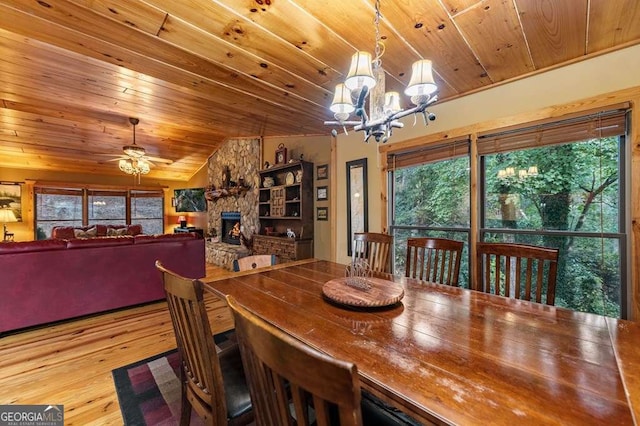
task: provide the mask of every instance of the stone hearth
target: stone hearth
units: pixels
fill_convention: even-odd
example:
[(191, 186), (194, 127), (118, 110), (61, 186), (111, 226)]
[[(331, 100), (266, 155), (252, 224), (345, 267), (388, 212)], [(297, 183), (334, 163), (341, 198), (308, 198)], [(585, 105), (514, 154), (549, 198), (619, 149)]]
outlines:
[(249, 255), (249, 251), (244, 246), (218, 242), (216, 243), (210, 242), (206, 242), (206, 248), (205, 255), (206, 262), (225, 268), (229, 270), (233, 270), (233, 260), (241, 258)]

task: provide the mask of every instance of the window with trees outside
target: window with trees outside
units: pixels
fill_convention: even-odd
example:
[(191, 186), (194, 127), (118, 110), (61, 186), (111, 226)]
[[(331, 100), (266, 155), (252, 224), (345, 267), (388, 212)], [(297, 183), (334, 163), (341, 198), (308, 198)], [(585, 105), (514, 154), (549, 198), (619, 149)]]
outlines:
[(110, 190), (83, 188), (40, 187), (36, 186), (34, 190), (35, 196), (35, 226), (37, 239), (49, 239), (54, 226), (72, 226), (77, 227), (98, 224), (112, 225), (141, 224), (144, 234), (160, 234), (164, 232), (164, 192), (160, 190)]
[[(441, 236), (464, 241), (467, 251), (469, 238), (462, 231), (464, 224), (478, 219), (480, 241), (497, 241), (537, 245), (558, 248), (559, 254), (555, 305), (575, 310), (622, 318), (626, 318), (627, 288), (627, 249), (625, 204), (626, 118), (624, 109), (492, 134), (479, 134), (477, 142), (479, 161), (478, 185), (480, 212), (472, 212), (464, 221), (462, 212), (469, 207), (469, 176), (462, 173), (469, 168), (468, 156), (393, 169), (393, 157), (389, 158), (390, 170), (392, 230), (396, 237), (395, 272), (403, 272), (407, 236)], [(459, 285), (469, 286), (468, 259), (464, 256)], [(413, 158), (420, 158), (414, 151)]]
[(626, 129), (624, 111), (614, 111), (533, 128), (479, 137), (478, 146), (482, 168), (482, 210), (480, 234), (482, 240), (520, 243), (559, 248), (559, 255), (555, 305), (614, 317), (626, 317), (626, 252), (624, 194), (625, 137)]
[(470, 228), (470, 181), (469, 142), (465, 140), (445, 145), (430, 146), (414, 151), (392, 156), (388, 161), (392, 169), (391, 187), (392, 201), (390, 233), (394, 236), (394, 248), (392, 257), (394, 261), (394, 274), (404, 275), (407, 239), (414, 237), (436, 237), (465, 241), (460, 270), (459, 285), (468, 288), (470, 283), (468, 255), (468, 247)]

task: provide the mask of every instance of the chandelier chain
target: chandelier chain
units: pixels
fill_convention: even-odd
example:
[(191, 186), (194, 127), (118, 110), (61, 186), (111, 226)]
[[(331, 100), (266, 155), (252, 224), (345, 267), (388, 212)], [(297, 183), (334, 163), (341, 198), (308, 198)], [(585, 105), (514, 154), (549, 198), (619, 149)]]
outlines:
[(375, 57), (373, 61), (376, 67), (381, 67), (381, 57), (384, 52), (383, 45), (381, 39), (379, 27), (381, 13), (380, 12), (380, 0), (376, 0), (375, 5), (375, 16), (374, 20), (375, 32), (375, 47), (374, 49)]

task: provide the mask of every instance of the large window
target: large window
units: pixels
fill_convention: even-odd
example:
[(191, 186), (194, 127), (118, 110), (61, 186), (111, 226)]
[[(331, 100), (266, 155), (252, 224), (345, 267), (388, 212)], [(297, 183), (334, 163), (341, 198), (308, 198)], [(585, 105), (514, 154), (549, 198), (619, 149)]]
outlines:
[[(558, 248), (560, 252), (556, 288), (556, 306), (616, 317), (625, 316), (625, 251), (624, 181), (619, 178), (624, 175), (625, 129), (624, 114), (619, 111), (515, 132), (481, 137), (478, 143), (482, 167), (483, 207), (480, 232), (482, 240), (522, 243)], [(506, 152), (494, 152), (503, 146), (522, 148)]]
[[(414, 153), (395, 153), (388, 157), (390, 168), (391, 230), (396, 238), (395, 273), (403, 273), (407, 236), (439, 236), (465, 241), (465, 252), (470, 240), (469, 223), (479, 223), (479, 240), (484, 241), (501, 241), (554, 247), (560, 250), (555, 305), (575, 310), (626, 318), (626, 260), (627, 252), (625, 204), (625, 111), (619, 110), (497, 133), (478, 135), (477, 144), (479, 170), (477, 174), (479, 211), (470, 212), (469, 157), (459, 157), (459, 150), (447, 159), (437, 158), (435, 162), (427, 155), (418, 156)], [(465, 255), (461, 269), (460, 284), (469, 284), (470, 276)], [(398, 167), (392, 160), (403, 157), (407, 160)]]
[(157, 192), (149, 191), (132, 191), (130, 204), (131, 216), (131, 223), (140, 223), (145, 233), (150, 234), (161, 234), (164, 232), (163, 213), (163, 196)]
[[(391, 232), (394, 237), (394, 273), (404, 276), (407, 239), (413, 237), (436, 237), (453, 239), (466, 242), (463, 252), (459, 282), (461, 286), (468, 287), (469, 283), (468, 252), (470, 217), (470, 199), (468, 141), (463, 141), (449, 147), (435, 146), (391, 158), (391, 163), (393, 168), (391, 189), (393, 202)], [(456, 158), (442, 159), (451, 156)]]
[(88, 220), (89, 224), (98, 223), (108, 225), (121, 225), (126, 224), (127, 202), (127, 191), (100, 191), (90, 190), (88, 193)]
[(82, 188), (42, 187), (36, 186), (34, 190), (35, 194), (35, 217), (36, 239), (43, 239), (50, 238), (53, 226), (72, 226), (76, 227), (97, 224), (113, 225), (136, 224), (141, 224), (144, 234), (161, 234), (164, 230), (163, 218), (164, 194), (162, 190), (146, 190), (132, 189), (114, 190)]
[(52, 228), (56, 226), (82, 226), (83, 222), (83, 191), (79, 189), (67, 189), (37, 188), (35, 196), (35, 217), (36, 239), (45, 239), (50, 237)]

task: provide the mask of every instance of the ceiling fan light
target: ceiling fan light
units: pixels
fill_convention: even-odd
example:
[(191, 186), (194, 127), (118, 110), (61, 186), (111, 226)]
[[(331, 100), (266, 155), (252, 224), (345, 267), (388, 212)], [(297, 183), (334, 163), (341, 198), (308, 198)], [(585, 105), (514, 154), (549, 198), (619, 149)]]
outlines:
[(437, 90), (437, 86), (434, 81), (432, 69), (432, 60), (423, 59), (413, 63), (412, 68), (412, 75), (409, 83), (405, 91), (405, 95), (412, 97), (428, 97)]
[(137, 163), (136, 167), (138, 171), (138, 174), (148, 174), (150, 171), (150, 166), (148, 162), (144, 160), (138, 160)]
[(125, 159), (121, 159), (118, 164), (120, 170), (128, 174), (133, 174), (133, 166), (131, 160)]
[(373, 75), (371, 53), (361, 51), (355, 53), (352, 57), (350, 68), (346, 79), (344, 83), (347, 88), (352, 91), (362, 89), (365, 85), (370, 89), (374, 87), (376, 83), (375, 77)]
[(355, 110), (351, 97), (351, 91), (342, 83), (336, 85), (335, 89), (334, 96), (330, 109), (333, 113), (344, 113), (349, 114)]

